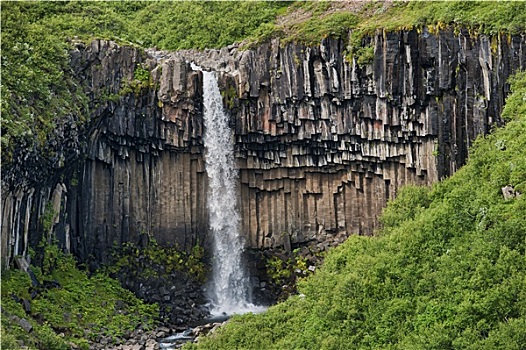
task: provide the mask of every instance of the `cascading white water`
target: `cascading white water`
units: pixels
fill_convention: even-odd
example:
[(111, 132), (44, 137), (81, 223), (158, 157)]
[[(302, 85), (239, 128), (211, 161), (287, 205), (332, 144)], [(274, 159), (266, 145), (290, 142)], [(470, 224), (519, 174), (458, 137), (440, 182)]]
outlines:
[[(212, 307), (211, 314), (216, 315), (226, 314), (228, 315), (263, 311), (263, 308), (251, 304), (250, 285), (248, 275), (242, 262), (243, 241), (239, 231), (240, 218), (237, 209), (237, 202), (236, 185), (238, 174), (234, 159), (233, 143), (231, 139), (232, 132), (228, 124), (228, 116), (224, 110), (216, 76), (214, 72), (203, 71), (203, 87), (204, 121), (205, 128), (204, 141), (206, 170), (209, 178), (207, 203), (209, 214), (209, 223), (213, 238), (213, 266), (212, 277), (209, 288)], [(193, 64), (193, 69), (201, 69)]]

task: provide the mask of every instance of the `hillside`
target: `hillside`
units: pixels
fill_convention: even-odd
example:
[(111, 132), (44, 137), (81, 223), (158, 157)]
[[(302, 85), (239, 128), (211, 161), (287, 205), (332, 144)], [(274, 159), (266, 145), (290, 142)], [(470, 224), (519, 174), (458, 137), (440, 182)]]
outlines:
[[(429, 188), (407, 187), (388, 205), (382, 218), (384, 229), (375, 237), (353, 236), (327, 255), (323, 267), (313, 276), (302, 281), (299, 288), (301, 294), (271, 308), (265, 314), (237, 316), (218, 332), (194, 345), (189, 349), (476, 349), (523, 349), (526, 343), (526, 196), (518, 193), (526, 193), (526, 103), (526, 73), (519, 73), (512, 82), (513, 94), (508, 98), (503, 115), (509, 122), (505, 127), (477, 140), (467, 165), (450, 178)], [(514, 197), (505, 199), (501, 190), (505, 185), (513, 188)]]

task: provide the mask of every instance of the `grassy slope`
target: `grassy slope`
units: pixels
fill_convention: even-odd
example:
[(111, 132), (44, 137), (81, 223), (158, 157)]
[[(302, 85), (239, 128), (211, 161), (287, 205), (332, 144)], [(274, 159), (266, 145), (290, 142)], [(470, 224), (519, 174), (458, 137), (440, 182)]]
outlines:
[(383, 27), (389, 30), (420, 28), (424, 25), (439, 28), (449, 25), (469, 27), (473, 34), (486, 34), (490, 35), (502, 32), (517, 34), (525, 32), (526, 14), (526, 4), (522, 2), (497, 1), (411, 1), (407, 2), (395, 2), (393, 7), (385, 11), (380, 7), (374, 11), (373, 15), (361, 22), (360, 28), (369, 30), (379, 27)]
[(427, 26), (433, 31), (447, 26), (460, 27), (467, 27), (473, 35), (484, 34), (492, 35), (501, 32), (516, 34), (524, 33), (526, 20), (526, 3), (522, 2), (439, 1), (384, 2), (377, 1), (360, 3), (350, 2), (335, 3), (325, 2), (297, 2), (290, 6), (287, 12), (278, 18), (275, 24), (262, 26), (256, 33), (261, 37), (254, 36), (250, 39), (263, 39), (274, 36), (279, 36), (285, 41), (298, 41), (310, 44), (317, 44), (321, 38), (328, 36), (344, 36), (350, 28), (360, 35), (373, 32), (380, 27), (389, 30), (414, 29), (421, 30), (423, 26)]
[[(58, 281), (60, 288), (32, 288), (30, 279), (26, 273), (13, 269), (2, 271), (1, 307), (6, 314), (2, 314), (2, 338), (1, 349), (13, 349), (12, 340), (23, 340), (26, 345), (35, 346), (40, 349), (59, 350), (69, 348), (66, 343), (70, 341), (86, 348), (88, 339), (94, 341), (100, 336), (115, 338), (125, 337), (126, 333), (141, 325), (144, 329), (151, 327), (159, 320), (159, 306), (152, 304), (146, 304), (137, 298), (129, 291), (121, 287), (119, 281), (128, 281), (169, 280), (175, 271), (179, 277), (185, 276), (190, 281), (203, 282), (207, 273), (205, 264), (202, 260), (203, 252), (201, 247), (195, 246), (190, 253), (181, 252), (177, 247), (166, 247), (158, 245), (155, 240), (149, 240), (147, 247), (139, 247), (129, 242), (114, 250), (112, 264), (89, 276), (84, 269), (77, 268), (75, 260), (72, 255), (62, 253), (55, 244), (42, 247), (43, 255), (41, 267), (32, 267), (40, 284), (44, 281)], [(17, 321), (11, 319), (11, 315), (27, 319), (35, 329), (29, 334), (22, 330)], [(22, 299), (29, 301), (31, 310), (27, 312), (23, 309)], [(34, 290), (40, 290), (38, 295), (32, 295)], [(56, 333), (63, 333), (65, 337), (57, 337)], [(31, 252), (34, 261), (38, 254)], [(119, 280), (111, 278), (119, 275)]]
[(327, 255), (324, 265), (316, 274), (300, 283), (300, 291), (305, 296), (296, 296), (269, 309), (265, 314), (236, 317), (220, 331), (189, 348), (204, 349), (479, 349), (524, 349), (526, 343), (526, 195), (505, 201), (501, 193), (501, 186), (509, 185), (526, 194), (526, 74), (522, 73), (514, 80), (513, 93), (507, 101), (503, 116), (510, 120), (506, 127), (477, 140), (468, 163), (452, 177), (430, 188), (407, 187), (388, 207), (382, 217), (385, 227), (378, 237), (352, 236), (342, 245)]
[[(106, 274), (98, 273), (89, 277), (86, 272), (78, 269), (72, 256), (61, 253), (56, 245), (46, 247), (42, 268), (31, 267), (40, 283), (44, 281), (57, 281), (61, 286), (49, 288), (33, 288), (29, 276), (20, 270), (3, 270), (1, 297), (2, 317), (1, 324), (2, 332), (0, 349), (19, 349), (21, 345), (16, 342), (21, 341), (32, 349), (65, 350), (71, 348), (70, 341), (82, 349), (89, 349), (87, 338), (94, 341), (98, 336), (121, 337), (138, 326), (151, 327), (159, 313), (156, 305), (147, 305), (137, 298), (129, 291), (121, 287), (118, 281), (110, 278)], [(27, 320), (33, 326), (33, 331), (28, 333), (22, 329), (13, 315)], [(30, 311), (26, 312), (18, 299), (30, 301)], [(31, 295), (34, 290), (40, 291), (37, 295)]]

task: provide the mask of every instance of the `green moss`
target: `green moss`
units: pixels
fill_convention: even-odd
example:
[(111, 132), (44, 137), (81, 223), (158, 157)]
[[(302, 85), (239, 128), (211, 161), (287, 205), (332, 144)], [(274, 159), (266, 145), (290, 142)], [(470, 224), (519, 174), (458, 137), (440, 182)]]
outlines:
[[(297, 293), (297, 285), (300, 280), (314, 273), (309, 269), (308, 259), (300, 255), (300, 249), (296, 249), (291, 253), (293, 254), (282, 252), (267, 259), (266, 262), (266, 272), (272, 285), (280, 289), (278, 295), (278, 301), (280, 302)], [(321, 258), (322, 253), (318, 253), (316, 257)]]
[[(103, 94), (101, 97), (101, 101), (104, 102), (118, 102), (123, 95), (126, 95), (121, 92), (122, 93), (116, 94)], [(133, 91), (133, 89), (130, 89), (130, 90), (125, 93), (127, 93)], [(125, 89), (121, 90), (122, 91)]]
[(138, 65), (134, 71), (134, 76), (132, 80), (128, 81), (122, 81), (121, 88), (118, 94), (111, 94), (102, 99), (108, 101), (115, 101), (128, 94), (133, 93), (136, 95), (140, 95), (155, 87), (150, 71), (146, 67), (142, 65)]
[(223, 97), (224, 105), (230, 110), (234, 108), (238, 98), (237, 92), (234, 87), (231, 86), (225, 90), (221, 91), (222, 99)]
[(357, 60), (357, 64), (361, 66), (363, 66), (372, 63), (372, 62), (374, 58), (374, 47), (372, 46), (367, 46), (357, 50), (356, 54)]
[(203, 283), (206, 279), (208, 271), (204, 261), (204, 249), (199, 245), (195, 245), (189, 253), (183, 251), (176, 246), (171, 247), (158, 245), (154, 239), (149, 238), (148, 244), (144, 247), (139, 247), (129, 242), (114, 248), (114, 261), (107, 267), (107, 271), (111, 274), (119, 274), (122, 269), (130, 271), (136, 271), (142, 275), (137, 277), (147, 277), (151, 275), (156, 271), (155, 266), (162, 266), (165, 273), (169, 275), (172, 271), (176, 271), (184, 273), (196, 281)]
[(43, 214), (41, 215), (39, 220), (40, 220), (43, 230), (46, 236), (48, 235), (52, 228), (54, 223), (54, 219), (57, 214), (53, 208), (53, 204), (50, 202), (48, 202), (45, 209)]
[(134, 80), (138, 81), (142, 83), (149, 83), (151, 79), (150, 72), (150, 71), (143, 67), (139, 66), (134, 70)]
[(346, 49), (344, 53), (346, 60), (350, 63), (352, 63), (353, 59), (356, 59), (356, 63), (360, 66), (364, 66), (373, 62), (374, 56), (374, 47), (371, 42), (366, 41), (366, 38), (364, 32), (360, 30), (353, 30), (350, 35)]

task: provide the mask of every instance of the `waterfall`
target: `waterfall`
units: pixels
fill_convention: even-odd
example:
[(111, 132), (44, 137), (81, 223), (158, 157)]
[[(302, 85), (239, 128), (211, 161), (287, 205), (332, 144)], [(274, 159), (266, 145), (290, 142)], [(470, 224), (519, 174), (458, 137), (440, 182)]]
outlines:
[[(213, 246), (212, 277), (208, 289), (212, 308), (210, 312), (214, 315), (228, 314), (226, 315), (263, 311), (251, 303), (250, 282), (247, 272), (242, 261), (242, 254), (244, 247), (244, 242), (239, 231), (240, 219), (237, 209), (237, 198), (236, 185), (238, 177), (238, 172), (235, 165), (232, 132), (228, 124), (228, 116), (223, 109), (222, 100), (216, 76), (214, 72), (203, 71), (203, 94), (205, 134), (204, 132), (205, 164), (209, 182), (207, 197), (207, 206), (209, 214), (209, 225), (213, 238)], [(193, 69), (201, 69), (193, 64)]]

